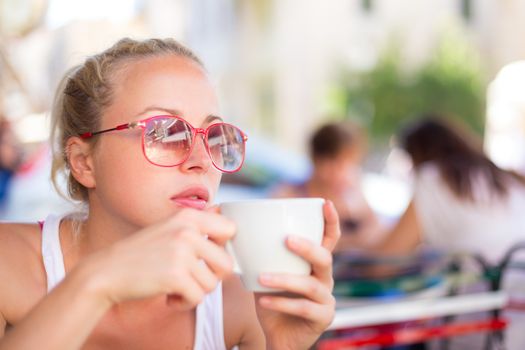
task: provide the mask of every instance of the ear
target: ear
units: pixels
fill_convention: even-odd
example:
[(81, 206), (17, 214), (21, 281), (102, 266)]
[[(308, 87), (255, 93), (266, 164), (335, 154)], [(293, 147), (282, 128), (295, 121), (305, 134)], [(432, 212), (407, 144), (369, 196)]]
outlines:
[(79, 137), (72, 137), (67, 141), (66, 148), (66, 152), (69, 166), (71, 173), (76, 180), (86, 188), (92, 188), (96, 187), (93, 156), (92, 153), (92, 145)]

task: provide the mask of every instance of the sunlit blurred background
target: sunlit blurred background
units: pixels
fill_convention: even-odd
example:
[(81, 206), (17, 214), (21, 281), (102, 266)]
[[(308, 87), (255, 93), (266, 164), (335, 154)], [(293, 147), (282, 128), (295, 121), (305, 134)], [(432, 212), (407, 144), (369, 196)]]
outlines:
[(226, 178), (218, 200), (265, 196), (278, 181), (299, 182), (307, 177), (310, 167), (306, 151), (306, 142), (313, 129), (328, 120), (353, 119), (369, 133), (369, 152), (365, 164), (365, 194), (374, 210), (385, 217), (395, 217), (404, 209), (410, 194), (407, 186), (409, 165), (401, 153), (395, 150), (392, 135), (407, 121), (428, 110), (454, 114), (484, 136), (487, 150), (497, 164), (519, 170), (525, 170), (525, 103), (522, 92), (525, 87), (525, 64), (517, 62), (525, 57), (525, 2), (521, 0), (258, 0), (245, 1), (235, 0), (0, 0), (0, 110), (21, 143), (22, 164), (15, 173), (6, 175), (0, 218), (26, 221), (44, 218), (48, 212), (68, 210), (71, 205), (56, 195), (49, 181), (48, 115), (57, 82), (66, 69), (121, 38), (174, 37), (190, 47), (202, 58), (216, 83), (221, 97), (223, 115), (246, 130), (249, 137), (247, 162), (243, 172)]

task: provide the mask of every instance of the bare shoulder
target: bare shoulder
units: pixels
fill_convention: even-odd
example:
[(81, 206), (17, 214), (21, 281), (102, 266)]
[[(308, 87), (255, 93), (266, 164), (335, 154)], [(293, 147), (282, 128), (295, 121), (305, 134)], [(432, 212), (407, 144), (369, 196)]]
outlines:
[(0, 223), (0, 250), (6, 253), (13, 248), (22, 249), (28, 249), (34, 253), (39, 252), (41, 241), (40, 226), (36, 223)]
[(41, 293), (42, 286), (45, 286), (45, 277), (43, 273), (43, 267), (40, 250), (41, 239), (40, 228), (38, 224), (0, 223), (0, 286), (0, 312), (9, 324), (17, 320), (19, 316), (32, 306), (35, 301), (35, 296)]
[(38, 223), (33, 224), (19, 223), (0, 223), (0, 272), (3, 267), (9, 267), (10, 264), (23, 261), (27, 259), (33, 259), (37, 256), (40, 256), (41, 235)]
[(259, 324), (256, 313), (253, 293), (246, 290), (237, 275), (233, 275), (223, 281), (223, 297), (224, 325), (225, 341), (228, 349), (240, 343), (241, 348), (255, 349), (264, 348), (264, 336)]

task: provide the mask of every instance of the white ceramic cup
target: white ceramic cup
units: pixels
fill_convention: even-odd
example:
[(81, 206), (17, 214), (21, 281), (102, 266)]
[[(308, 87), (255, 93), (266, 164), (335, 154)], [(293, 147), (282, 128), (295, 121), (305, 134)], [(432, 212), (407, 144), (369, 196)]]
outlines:
[(266, 199), (225, 202), (220, 205), (221, 213), (235, 222), (237, 227), (237, 232), (233, 239), (227, 244), (226, 248), (233, 257), (235, 265), (235, 272), (240, 274), (244, 285), (248, 290), (259, 292), (275, 292), (280, 290), (264, 287), (259, 284), (258, 278), (261, 273), (279, 273), (305, 275), (311, 274), (311, 265), (302, 258), (290, 251), (286, 246), (286, 239), (290, 234), (305, 238), (317, 244), (321, 244), (324, 231), (324, 219), (323, 210), (324, 198), (291, 198), (289, 199)]

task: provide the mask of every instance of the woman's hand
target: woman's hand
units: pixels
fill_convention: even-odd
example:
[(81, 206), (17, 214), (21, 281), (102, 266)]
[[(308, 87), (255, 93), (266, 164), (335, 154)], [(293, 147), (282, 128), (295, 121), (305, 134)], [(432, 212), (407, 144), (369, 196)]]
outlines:
[(79, 265), (79, 269), (92, 278), (92, 285), (98, 296), (114, 303), (132, 299), (142, 298), (165, 294), (169, 295), (168, 302), (184, 308), (192, 308), (201, 302), (206, 294), (214, 290), (220, 280), (232, 272), (233, 262), (222, 246), (234, 236), (235, 226), (231, 221), (216, 213), (199, 211), (191, 209), (183, 209), (175, 216), (159, 224), (148, 227), (109, 247), (90, 256), (84, 263)]
[(307, 240), (293, 236), (286, 241), (289, 249), (312, 264), (312, 272), (310, 276), (302, 276), (282, 274), (266, 274), (260, 277), (260, 283), (265, 286), (281, 289), (298, 296), (294, 297), (266, 294), (256, 294), (257, 315), (267, 340), (268, 348), (278, 347), (280, 349), (308, 349), (331, 323), (335, 313), (335, 300), (331, 293), (333, 288), (332, 267), (332, 252), (340, 236), (340, 230), (337, 213), (332, 203), (328, 201), (324, 204), (325, 228), (324, 236), (321, 246), (314, 244)]

